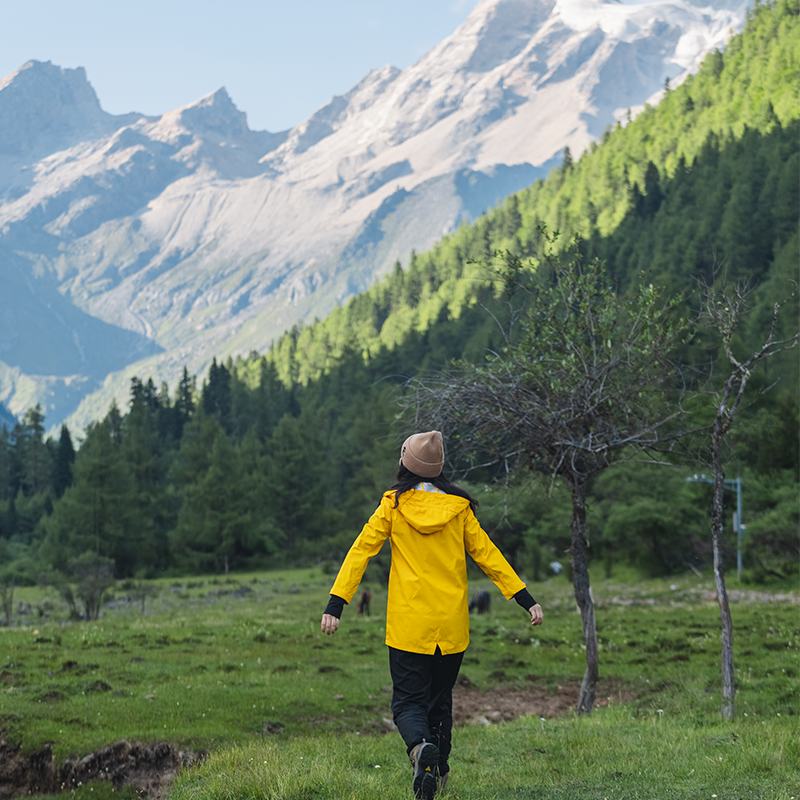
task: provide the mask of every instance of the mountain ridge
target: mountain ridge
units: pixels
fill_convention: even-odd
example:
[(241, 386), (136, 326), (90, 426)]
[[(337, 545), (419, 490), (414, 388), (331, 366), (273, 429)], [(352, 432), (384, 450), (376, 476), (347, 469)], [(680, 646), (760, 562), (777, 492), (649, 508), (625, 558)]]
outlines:
[[(54, 152), (22, 171), (0, 170), (0, 259), (13, 254), (28, 261), (35, 285), (51, 286), (84, 313), (152, 340), (161, 352), (140, 363), (123, 347), (117, 355), (120, 368), (112, 378), (88, 364), (82, 385), (89, 391), (105, 385), (100, 403), (125, 394), (130, 369), (174, 382), (184, 364), (198, 371), (215, 355), (262, 350), (299, 320), (323, 315), (382, 275), (413, 248), (424, 249), (502, 197), (547, 174), (567, 145), (578, 154), (622, 113), (618, 100), (643, 102), (713, 46), (724, 44), (730, 27), (740, 24), (742, 7), (700, 10), (679, 0), (630, 7), (604, 0), (483, 0), (457, 31), (404, 71), (388, 66), (372, 71), (346, 94), (336, 97), (295, 128), (277, 133), (252, 131), (223, 88), (158, 118), (130, 115), (113, 131), (93, 92), (82, 97), (103, 135)], [(75, 412), (74, 401), (57, 396), (67, 376), (50, 375), (40, 396), (55, 421)], [(16, 412), (38, 395), (19, 391), (14, 378), (0, 376), (0, 397)], [(90, 419), (89, 403), (73, 419)], [(77, 81), (86, 74), (74, 71), (64, 80)], [(608, 92), (609, 81), (622, 89)]]
[[(63, 146), (65, 137), (76, 136), (82, 140), (90, 136), (97, 136), (130, 123), (143, 116), (135, 112), (121, 115), (112, 115), (102, 110), (99, 100), (87, 78), (84, 68), (63, 69), (50, 63), (31, 60), (0, 80), (0, 119), (2, 123), (0, 141), (0, 154), (24, 154), (45, 147), (57, 138), (58, 144)], [(38, 101), (31, 104), (30, 99), (34, 93)]]

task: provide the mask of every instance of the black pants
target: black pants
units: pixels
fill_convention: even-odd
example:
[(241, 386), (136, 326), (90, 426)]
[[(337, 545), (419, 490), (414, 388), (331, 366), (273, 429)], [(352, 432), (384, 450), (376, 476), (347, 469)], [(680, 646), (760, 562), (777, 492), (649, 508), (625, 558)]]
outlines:
[(442, 773), (448, 772), (448, 759), (451, 749), (452, 715), (452, 690), (457, 678), (464, 652), (444, 656), (438, 647), (433, 655), (411, 653), (389, 647), (390, 667), (393, 684), (392, 710), (394, 721), (409, 751), (424, 740), (437, 746), (440, 752), (440, 769)]

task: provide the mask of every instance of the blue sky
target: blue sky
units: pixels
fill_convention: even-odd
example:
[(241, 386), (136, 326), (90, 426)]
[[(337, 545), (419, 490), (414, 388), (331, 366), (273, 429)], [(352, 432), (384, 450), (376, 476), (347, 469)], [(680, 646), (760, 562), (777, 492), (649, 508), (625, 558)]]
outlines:
[(277, 131), (299, 123), (334, 95), (345, 92), (373, 68), (389, 63), (404, 69), (451, 32), (469, 15), (477, 0), (280, 0), (134, 0), (24, 0), (3, 3), (0, 30), (0, 77), (11, 72), (30, 59), (50, 61), (62, 67), (84, 67), (104, 109), (114, 114), (135, 111), (155, 115), (180, 107), (224, 85), (241, 111), (247, 111), (250, 128)]
[(31, 59), (50, 61), (61, 67), (84, 67), (104, 109), (116, 114), (134, 111), (155, 115), (177, 108), (225, 86), (239, 109), (247, 112), (251, 129), (278, 131), (300, 123), (335, 94), (345, 93), (371, 69), (390, 64), (404, 69), (456, 29), (475, 6), (478, 0), (224, 0), (0, 0), (0, 78)]

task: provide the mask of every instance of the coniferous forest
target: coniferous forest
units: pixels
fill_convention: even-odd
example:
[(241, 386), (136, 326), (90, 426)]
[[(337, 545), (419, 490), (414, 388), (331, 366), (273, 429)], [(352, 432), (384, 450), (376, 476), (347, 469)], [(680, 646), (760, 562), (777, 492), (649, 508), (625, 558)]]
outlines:
[[(780, 0), (754, 7), (743, 33), (707, 58), (697, 74), (629, 122), (605, 133), (602, 140), (575, 160), (569, 152), (550, 175), (408, 261), (324, 320), (290, 330), (265, 353), (213, 362), (206, 376), (185, 375), (177, 387), (133, 380), (126, 407), (113, 407), (78, 438), (64, 425), (56, 438), (46, 436), (46, 420), (37, 406), (10, 428), (0, 424), (0, 582), (32, 583), (90, 551), (113, 561), (117, 577), (198, 573), (339, 560), (393, 478), (399, 442), (413, 423), (401, 415), (397, 400), (409, 378), (436, 373), (456, 358), (478, 363), (499, 343), (498, 323), (507, 308), (487, 265), (497, 249), (528, 257), (538, 253), (542, 226), (561, 233), (558, 243), (580, 234), (580, 249), (603, 260), (620, 294), (644, 280), (681, 299), (686, 318), (699, 308), (698, 279), (750, 280), (754, 287), (749, 310), (732, 343), (736, 352), (751, 352), (766, 334), (774, 303), (783, 301), (777, 338), (794, 335), (800, 314), (795, 286), (800, 260), (800, 149), (799, 145), (800, 7), (798, 0)], [(799, 518), (797, 496), (800, 480), (797, 352), (795, 348), (769, 360), (751, 379), (744, 407), (729, 438), (727, 477), (743, 477), (746, 575), (755, 582), (797, 574)], [(609, 572), (625, 561), (655, 575), (707, 567), (711, 557), (708, 514), (710, 487), (685, 481), (698, 467), (676, 457), (672, 466), (622, 463), (602, 473), (589, 488), (591, 559)], [(536, 580), (553, 560), (568, 561), (571, 503), (563, 487), (527, 474), (500, 475), (489, 467), (473, 471), (463, 480), (455, 462), (451, 472), (480, 497), (480, 519), (517, 567)], [(709, 338), (679, 353), (684, 362), (715, 365), (717, 380), (726, 374), (718, 343)], [(731, 531), (727, 555), (735, 564), (735, 542)], [(377, 579), (387, 563), (370, 565)]]

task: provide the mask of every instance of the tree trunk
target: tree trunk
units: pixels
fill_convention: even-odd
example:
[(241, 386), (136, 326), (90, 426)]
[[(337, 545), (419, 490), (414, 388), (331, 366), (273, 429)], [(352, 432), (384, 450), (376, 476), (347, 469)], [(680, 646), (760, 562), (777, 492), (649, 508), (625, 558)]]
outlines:
[(728, 719), (734, 719), (734, 698), (735, 694), (733, 656), (733, 638), (731, 614), (726, 590), (722, 560), (723, 509), (724, 475), (721, 459), (721, 435), (718, 431), (718, 422), (712, 434), (712, 457), (715, 476), (712, 510), (712, 534), (714, 577), (720, 612), (722, 635), (721, 667), (722, 677), (722, 717)]
[(587, 714), (591, 713), (596, 693), (596, 686), (598, 678), (598, 649), (593, 600), (591, 594), (589, 574), (586, 532), (586, 480), (584, 476), (571, 476), (570, 485), (573, 501), (571, 554), (575, 597), (581, 613), (586, 651), (586, 669), (580, 689), (577, 710), (578, 714)]
[(13, 604), (15, 584), (13, 577), (8, 583), (0, 587), (0, 598), (3, 604), (6, 626), (10, 628), (11, 624), (13, 611)]

